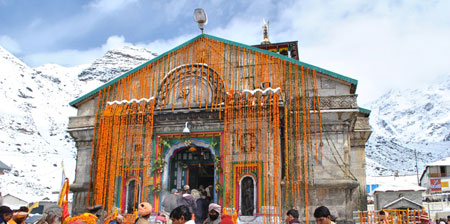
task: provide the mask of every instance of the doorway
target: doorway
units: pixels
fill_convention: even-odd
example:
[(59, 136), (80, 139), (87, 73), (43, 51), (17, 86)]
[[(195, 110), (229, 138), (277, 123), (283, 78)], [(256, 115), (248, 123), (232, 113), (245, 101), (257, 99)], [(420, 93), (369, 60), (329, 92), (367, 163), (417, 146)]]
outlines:
[(182, 189), (184, 185), (189, 185), (191, 189), (198, 189), (202, 188), (205, 189), (209, 186), (214, 186), (214, 156), (208, 148), (205, 148), (194, 145), (183, 147), (175, 151), (170, 159), (169, 184), (169, 189)]

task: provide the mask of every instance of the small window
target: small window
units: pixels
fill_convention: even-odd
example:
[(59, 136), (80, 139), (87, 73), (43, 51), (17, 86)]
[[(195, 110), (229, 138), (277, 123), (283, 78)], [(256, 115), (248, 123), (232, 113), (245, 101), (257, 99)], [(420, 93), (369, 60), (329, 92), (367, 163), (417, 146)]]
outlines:
[(445, 166), (441, 166), (440, 169), (441, 176), (446, 176), (446, 167)]
[(428, 168), (430, 172), (430, 177), (439, 177), (439, 170), (438, 168), (440, 167), (435, 166), (431, 166), (433, 167)]

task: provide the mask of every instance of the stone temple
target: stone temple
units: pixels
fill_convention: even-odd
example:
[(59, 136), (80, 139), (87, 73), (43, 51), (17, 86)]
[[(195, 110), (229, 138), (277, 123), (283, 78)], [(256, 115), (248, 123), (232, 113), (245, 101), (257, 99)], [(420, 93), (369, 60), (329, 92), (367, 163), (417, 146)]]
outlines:
[(187, 184), (192, 189), (208, 188), (211, 200), (221, 205), (225, 213), (238, 215), (238, 222), (269, 223), (282, 222), (287, 209), (295, 208), (299, 210), (301, 220), (307, 222), (314, 220), (312, 215), (315, 208), (321, 205), (328, 206), (339, 224), (352, 222), (352, 211), (366, 209), (365, 190), (365, 144), (371, 133), (368, 122), (370, 111), (358, 107), (356, 94), (357, 80), (299, 61), (297, 42), (271, 43), (268, 39), (259, 45), (250, 46), (209, 35), (202, 34), (110, 81), (69, 104), (78, 109), (77, 117), (70, 117), (68, 131), (76, 141), (77, 153), (76, 177), (70, 189), (74, 192), (72, 213), (76, 215), (85, 211), (87, 206), (100, 205), (110, 214), (117, 210), (122, 213), (133, 213), (139, 202), (148, 201), (153, 205), (155, 213), (161, 210), (161, 203), (172, 189), (180, 189)]

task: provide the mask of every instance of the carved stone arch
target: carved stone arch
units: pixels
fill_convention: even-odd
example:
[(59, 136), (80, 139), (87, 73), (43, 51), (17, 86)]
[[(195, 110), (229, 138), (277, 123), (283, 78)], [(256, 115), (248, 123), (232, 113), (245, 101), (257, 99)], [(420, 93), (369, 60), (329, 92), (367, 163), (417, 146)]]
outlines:
[(205, 107), (206, 104), (211, 105), (212, 102), (221, 103), (225, 101), (225, 90), (223, 81), (217, 72), (206, 64), (200, 63), (193, 64), (186, 64), (177, 67), (168, 72), (159, 85), (157, 95), (157, 103), (159, 107), (168, 108), (175, 108), (200, 107), (198, 106)]

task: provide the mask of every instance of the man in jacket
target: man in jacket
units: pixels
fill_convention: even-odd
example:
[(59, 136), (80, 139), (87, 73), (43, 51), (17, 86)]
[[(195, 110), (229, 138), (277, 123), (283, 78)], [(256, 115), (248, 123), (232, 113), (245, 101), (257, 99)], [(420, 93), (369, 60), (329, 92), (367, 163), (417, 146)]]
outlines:
[(167, 195), (164, 199), (162, 203), (163, 210), (166, 212), (170, 214), (171, 211), (177, 207), (177, 201), (180, 196), (177, 189), (172, 189), (171, 194)]

